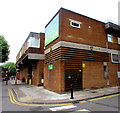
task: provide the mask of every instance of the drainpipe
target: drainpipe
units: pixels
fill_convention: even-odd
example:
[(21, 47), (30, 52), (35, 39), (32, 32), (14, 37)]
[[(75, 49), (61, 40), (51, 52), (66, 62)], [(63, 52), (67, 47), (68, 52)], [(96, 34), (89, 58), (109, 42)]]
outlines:
[[(109, 76), (109, 71), (108, 62), (107, 64), (107, 78), (106, 85), (109, 86), (110, 85)], [(107, 53), (109, 54), (109, 49), (108, 42), (106, 42)]]

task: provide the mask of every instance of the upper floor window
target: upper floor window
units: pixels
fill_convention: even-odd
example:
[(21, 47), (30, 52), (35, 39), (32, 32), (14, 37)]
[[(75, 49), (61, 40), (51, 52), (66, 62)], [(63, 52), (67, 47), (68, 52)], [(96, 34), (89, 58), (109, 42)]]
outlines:
[(70, 26), (78, 28), (80, 28), (80, 26), (81, 22), (70, 19)]
[(108, 42), (113, 42), (113, 40), (112, 35), (108, 34), (107, 33)]
[(120, 44), (120, 37), (118, 37), (118, 44)]
[(28, 47), (40, 48), (40, 39), (35, 37), (30, 37), (28, 40)]

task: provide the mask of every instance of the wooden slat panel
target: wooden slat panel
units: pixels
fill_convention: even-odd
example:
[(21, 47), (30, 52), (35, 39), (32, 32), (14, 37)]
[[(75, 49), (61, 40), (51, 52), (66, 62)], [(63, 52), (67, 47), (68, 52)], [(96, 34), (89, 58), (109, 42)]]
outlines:
[(106, 62), (104, 61), (109, 61), (109, 54), (107, 53), (102, 52), (92, 51), (92, 52), (87, 50), (83, 50), (71, 48), (62, 47), (62, 57), (63, 59), (67, 59), (71, 58), (83, 60), (92, 60)]
[(45, 63), (50, 63), (48, 62), (59, 60), (59, 59), (66, 60), (72, 60), (72, 59), (77, 62), (78, 61), (84, 61), (82, 60), (87, 61), (93, 61), (104, 62), (108, 62), (109, 60), (109, 53), (102, 52), (92, 51), (92, 52), (88, 50), (84, 50), (72, 48), (62, 47), (60, 47), (56, 49), (47, 54), (46, 55)]
[[(83, 74), (78, 71), (82, 69), (82, 65), (81, 61), (77, 62), (74, 60), (66, 60), (65, 63), (65, 91), (70, 91), (71, 87), (71, 83), (73, 83), (73, 89), (76, 90), (80, 90), (82, 87), (82, 75), (80, 74)], [(70, 75), (72, 78), (69, 78)]]
[(55, 61), (61, 59), (61, 48), (60, 47), (52, 51), (45, 56), (45, 63), (50, 63), (48, 62)]

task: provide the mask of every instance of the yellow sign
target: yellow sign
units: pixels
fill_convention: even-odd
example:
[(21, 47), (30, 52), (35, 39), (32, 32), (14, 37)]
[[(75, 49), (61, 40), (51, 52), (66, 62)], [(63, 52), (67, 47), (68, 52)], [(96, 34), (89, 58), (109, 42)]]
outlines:
[(83, 69), (85, 66), (85, 64), (82, 64)]

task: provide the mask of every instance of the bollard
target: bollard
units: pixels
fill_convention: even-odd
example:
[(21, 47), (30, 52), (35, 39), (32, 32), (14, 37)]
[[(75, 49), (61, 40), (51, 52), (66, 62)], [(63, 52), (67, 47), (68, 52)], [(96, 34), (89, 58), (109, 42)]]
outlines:
[(71, 84), (71, 98), (69, 99), (74, 99), (73, 94), (73, 84)]
[(28, 84), (28, 80), (27, 77), (25, 82), (27, 83), (25, 84)]
[(29, 85), (33, 84), (30, 82), (32, 82), (30, 78), (29, 81)]

